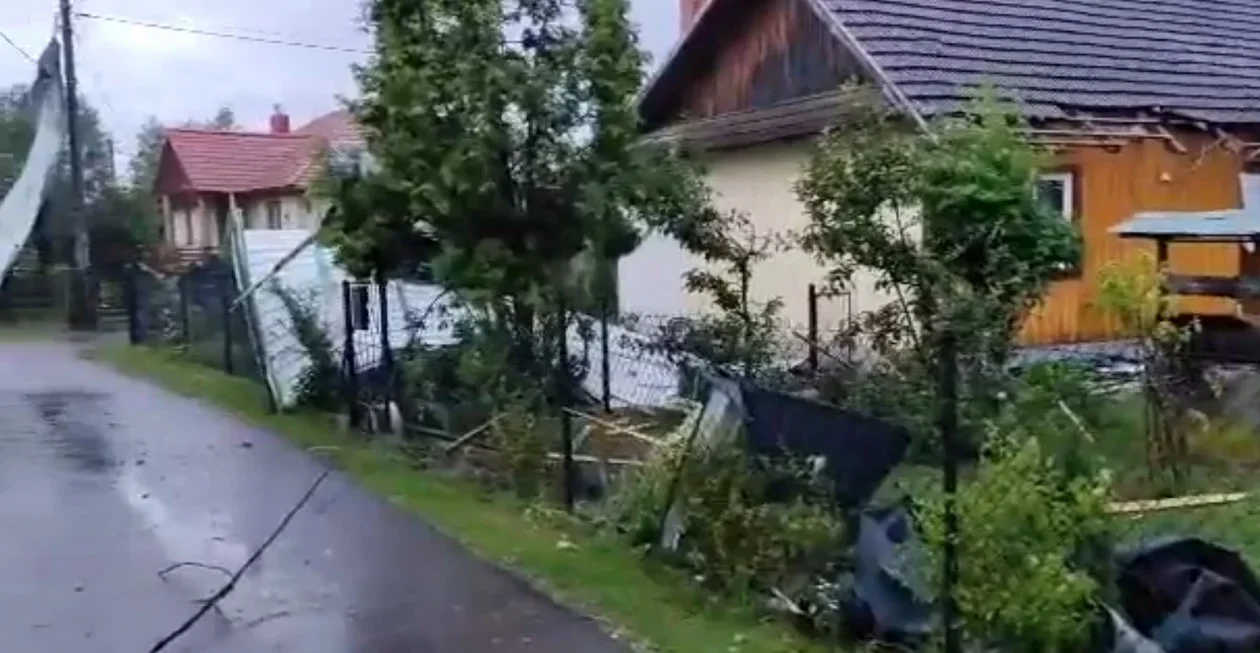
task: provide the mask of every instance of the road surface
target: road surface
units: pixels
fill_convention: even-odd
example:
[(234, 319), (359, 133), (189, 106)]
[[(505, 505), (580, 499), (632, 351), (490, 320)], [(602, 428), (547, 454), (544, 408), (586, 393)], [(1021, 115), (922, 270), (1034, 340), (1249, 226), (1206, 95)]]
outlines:
[[(268, 534), (322, 470), (318, 461), (269, 433), (248, 426), (223, 413), (76, 357), (74, 346), (66, 343), (0, 343), (0, 554), (0, 632), (12, 653), (144, 652), (197, 608), (195, 601), (214, 592), (226, 579), (221, 571), (185, 566), (160, 579), (157, 571), (183, 560), (235, 570)], [(553, 652), (608, 653), (625, 651), (590, 620), (559, 607), (512, 576), (478, 560), (455, 543), (334, 473), (227, 599), (169, 651), (201, 652), (404, 653)]]

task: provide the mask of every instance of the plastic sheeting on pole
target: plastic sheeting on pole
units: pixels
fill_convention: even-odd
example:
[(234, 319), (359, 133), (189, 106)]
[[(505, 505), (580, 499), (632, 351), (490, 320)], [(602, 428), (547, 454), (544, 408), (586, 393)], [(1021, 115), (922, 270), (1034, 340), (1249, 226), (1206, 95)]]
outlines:
[(36, 132), (21, 173), (12, 187), (0, 202), (0, 277), (6, 275), (31, 234), (41, 207), (45, 199), (52, 172), (57, 163), (64, 139), (64, 131), (66, 124), (60, 70), (59, 44), (54, 40), (47, 46), (38, 63), (37, 75), (30, 91), (36, 111)]

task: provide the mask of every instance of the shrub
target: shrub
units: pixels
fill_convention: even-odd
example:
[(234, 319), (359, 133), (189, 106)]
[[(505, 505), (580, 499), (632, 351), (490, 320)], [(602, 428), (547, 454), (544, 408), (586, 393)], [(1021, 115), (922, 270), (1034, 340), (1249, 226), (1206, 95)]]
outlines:
[[(738, 438), (727, 444), (707, 446), (696, 442), (689, 453), (685, 451), (686, 441), (698, 416), (694, 411), (675, 431), (640, 473), (629, 478), (609, 502), (610, 519), (637, 545), (660, 540), (660, 523), (672, 488), (683, 533), (675, 559), (712, 587), (735, 594), (778, 589), (794, 599), (809, 591), (815, 578), (828, 575), (842, 548), (842, 519), (804, 461), (774, 463), (750, 458)], [(795, 489), (785, 496), (783, 488)]]
[(547, 454), (550, 448), (549, 443), (560, 432), (554, 421), (535, 410), (537, 404), (527, 398), (513, 398), (500, 405), (498, 416), (492, 428), (491, 442), (497, 451), (506, 474), (506, 481), (514, 492), (522, 498), (538, 498), (545, 488), (548, 468)]
[(327, 411), (336, 411), (344, 405), (340, 392), (341, 380), (341, 370), (333, 343), (322, 325), (314, 298), (299, 298), (293, 292), (273, 282), (270, 289), (280, 299), (289, 318), (296, 338), (306, 355), (308, 361), (300, 376), (296, 387), (297, 405)]
[[(956, 501), (959, 526), (957, 542), (960, 573), (956, 596), (963, 632), (974, 643), (1017, 653), (1064, 653), (1084, 650), (1102, 589), (1090, 573), (1072, 562), (1096, 544), (1105, 532), (1106, 477), (1067, 478), (1055, 461), (1044, 455), (1036, 438), (1026, 438), (1003, 440), (991, 447), (972, 479), (958, 490)], [(920, 523), (927, 545), (931, 586), (940, 588), (941, 557), (946, 535), (944, 519), (945, 498), (938, 495), (924, 502)]]

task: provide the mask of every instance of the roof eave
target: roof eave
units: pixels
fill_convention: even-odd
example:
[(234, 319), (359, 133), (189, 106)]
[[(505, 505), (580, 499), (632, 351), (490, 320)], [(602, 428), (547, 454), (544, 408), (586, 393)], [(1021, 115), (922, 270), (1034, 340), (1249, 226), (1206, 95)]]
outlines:
[[(928, 127), (927, 121), (910, 100), (893, 81), (836, 14), (826, 6), (824, 0), (761, 0), (766, 1), (803, 1), (827, 27), (830, 33), (841, 42), (844, 47), (852, 52), (861, 67), (895, 108), (911, 119), (917, 127), (926, 131)], [(714, 29), (708, 25), (720, 11), (735, 7), (735, 0), (710, 0), (701, 10), (686, 33), (681, 37), (663, 63), (650, 78), (634, 101), (641, 123), (646, 111), (652, 113), (665, 98), (660, 97), (680, 73), (678, 69), (690, 50), (699, 47), (693, 42), (703, 34), (705, 29)]]

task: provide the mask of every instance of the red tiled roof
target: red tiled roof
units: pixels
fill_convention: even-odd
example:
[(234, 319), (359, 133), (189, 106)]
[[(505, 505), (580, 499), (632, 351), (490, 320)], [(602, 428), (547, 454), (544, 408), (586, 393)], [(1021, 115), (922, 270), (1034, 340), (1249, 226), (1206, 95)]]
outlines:
[[(177, 128), (166, 129), (166, 148), (163, 154), (163, 166), (177, 164), (184, 173), (178, 177), (178, 189), (166, 188), (162, 191), (171, 194), (175, 191), (242, 193), (252, 191), (306, 188), (312, 180), (317, 153), (326, 144), (362, 143), (363, 139), (349, 112), (337, 111), (320, 117), (295, 132), (286, 134)], [(173, 177), (159, 174), (159, 186), (167, 186), (164, 180)], [(168, 152), (175, 160), (167, 164)]]
[(296, 133), (320, 136), (332, 144), (363, 143), (365, 139), (360, 128), (349, 111), (339, 110), (324, 115), (299, 128)]
[(223, 192), (240, 192), (291, 187), (304, 185), (303, 173), (313, 153), (315, 141), (311, 136), (298, 134), (278, 134), (186, 129), (166, 130), (166, 143), (186, 177), (185, 190)]

